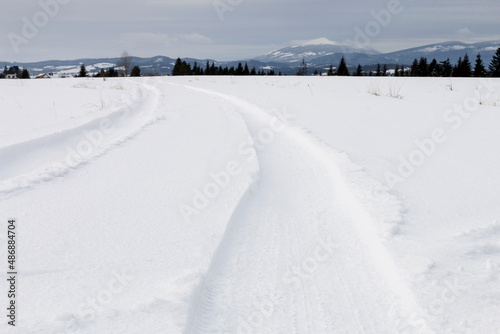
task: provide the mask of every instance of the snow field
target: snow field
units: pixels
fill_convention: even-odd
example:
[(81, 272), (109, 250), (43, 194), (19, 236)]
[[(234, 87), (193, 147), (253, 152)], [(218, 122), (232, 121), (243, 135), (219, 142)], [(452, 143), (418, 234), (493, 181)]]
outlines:
[[(20, 310), (29, 317), (21, 317), (18, 333), (495, 333), (498, 329), (500, 253), (498, 154), (498, 95), (500, 84), (497, 80), (364, 78), (272, 78), (188, 77), (121, 80), (93, 80), (1, 81), (0, 94), (4, 102), (0, 115), (0, 211), (20, 220), (21, 257)], [(389, 183), (386, 175), (393, 175), (399, 182)]]

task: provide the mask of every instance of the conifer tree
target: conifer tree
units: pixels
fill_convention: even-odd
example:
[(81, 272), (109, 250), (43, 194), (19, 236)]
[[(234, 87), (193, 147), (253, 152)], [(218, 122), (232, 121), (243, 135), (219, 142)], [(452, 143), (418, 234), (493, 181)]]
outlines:
[(86, 68), (84, 64), (82, 64), (80, 68), (80, 73), (79, 71), (78, 77), (87, 77), (88, 74)]
[(486, 77), (487, 73), (484, 65), (480, 54), (478, 54), (476, 60), (473, 76), (476, 77)]
[(217, 69), (215, 65), (215, 62), (213, 62), (210, 66), (209, 75), (217, 75)]
[(445, 77), (450, 77), (452, 74), (453, 70), (453, 66), (452, 66), (449, 58), (446, 60), (441, 62), (442, 72), (442, 76)]
[(301, 70), (303, 75), (306, 76), (308, 75), (308, 66), (306, 62), (305, 63), (305, 59), (303, 59), (302, 62), (301, 66)]
[(414, 60), (411, 67), (410, 72), (410, 76), (415, 77), (417, 77), (419, 74), (419, 63), (417, 59), (414, 59)]
[(361, 65), (359, 63), (356, 71), (355, 74), (355, 76), (362, 76), (363, 74), (363, 70)]
[(335, 75), (335, 72), (333, 68), (333, 65), (331, 64), (327, 73), (327, 76), (331, 76)]
[(308, 67), (306, 61), (305, 63), (305, 59), (302, 59), (302, 62), (299, 71), (297, 73), (298, 76), (306, 76), (308, 73)]
[(380, 64), (377, 64), (376, 75), (377, 76), (381, 76), (381, 68)]
[(196, 61), (195, 60), (193, 67), (193, 74), (196, 75), (200, 75), (200, 69)]
[(242, 65), (242, 63), (239, 63), (237, 68), (236, 71), (236, 75), (240, 76), (243, 75), (244, 69)]
[(429, 65), (428, 68), (428, 75), (432, 77), (438, 76), (436, 74), (438, 66), (437, 60), (434, 57), (433, 59)]
[(130, 76), (133, 77), (140, 77), (141, 75), (141, 71), (139, 66), (134, 66), (131, 71), (131, 72)]
[(459, 77), (461, 76), (462, 62), (462, 57), (459, 57), (459, 58), (456, 65), (453, 67), (452, 76), (455, 77)]
[(108, 72), (108, 76), (111, 77), (118, 77), (118, 71), (114, 69), (116, 68), (113, 67), (109, 69)]
[(490, 74), (493, 77), (500, 77), (500, 47), (499, 47), (496, 52), (491, 61), (489, 66)]
[(462, 64), (461, 70), (460, 68), (460, 73), (462, 77), (470, 77), (472, 74), (472, 69), (468, 54), (466, 53), (464, 57), (461, 66)]
[(395, 73), (394, 75), (395, 77), (399, 77), (400, 75), (399, 70), (399, 66), (397, 63), (395, 69)]
[(207, 60), (204, 73), (206, 75), (210, 75), (210, 64), (208, 60)]
[(419, 77), (425, 77), (429, 76), (429, 69), (428, 65), (427, 58), (423, 57), (421, 57), (418, 65), (418, 69), (417, 72)]
[(30, 75), (28, 70), (25, 68), (24, 68), (21, 73), (21, 74), (20, 78), (23, 79), (30, 79)]
[(406, 76), (408, 75), (407, 71), (405, 71), (404, 65), (402, 65), (400, 71), (399, 76), (402, 77)]
[(179, 56), (176, 61), (172, 70), (172, 75), (174, 76), (181, 75), (182, 61), (180, 57)]
[(344, 58), (343, 55), (342, 57), (339, 64), (337, 71), (337, 75), (340, 76), (349, 76), (350, 74)]

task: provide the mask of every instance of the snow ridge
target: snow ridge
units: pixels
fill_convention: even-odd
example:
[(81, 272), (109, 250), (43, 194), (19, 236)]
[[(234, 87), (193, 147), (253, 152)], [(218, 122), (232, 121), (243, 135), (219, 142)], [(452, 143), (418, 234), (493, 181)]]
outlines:
[(134, 137), (148, 126), (165, 118), (161, 115), (154, 115), (153, 112), (158, 102), (159, 90), (155, 87), (143, 83), (139, 88), (137, 100), (131, 104), (114, 111), (106, 115), (72, 128), (23, 142), (0, 148), (0, 160), (3, 164), (0, 176), (0, 199), (7, 198), (19, 192), (30, 188), (37, 184), (43, 183), (65, 175), (71, 171), (105, 154), (115, 147), (120, 145)]
[[(328, 333), (334, 330), (330, 326), (335, 316), (343, 317), (346, 325), (357, 331), (362, 328), (368, 333), (375, 333), (382, 328), (392, 328), (396, 331), (397, 324), (403, 322), (420, 309), (411, 290), (407, 287), (377, 230), (377, 221), (398, 220), (400, 216), (398, 202), (373, 181), (369, 185), (370, 189), (362, 189), (366, 177), (346, 156), (322, 145), (301, 129), (287, 126), (265, 150), (257, 152), (261, 167), (260, 179), (251, 187), (233, 213), (227, 230), (192, 308), (191, 321), (186, 333), (212, 333), (224, 330), (233, 333), (263, 327), (271, 332), (286, 329), (275, 326), (289, 324), (288, 332), (307, 332)], [(321, 235), (331, 235), (339, 238), (338, 243), (350, 242), (338, 251), (340, 255), (330, 254), (345, 268), (327, 267), (325, 273), (316, 275), (314, 280), (293, 284), (281, 291), (279, 280), (290, 280), (287, 268), (306, 254), (309, 246), (331, 244), (332, 240), (321, 239)], [(184, 86), (185, 88), (217, 96), (237, 106), (254, 136), (273, 118), (257, 106), (239, 98), (199, 88)], [(296, 214), (284, 219), (288, 213), (280, 210), (278, 201), (287, 201), (287, 191), (283, 190), (291, 179), (298, 196), (318, 197), (318, 208), (298, 207)], [(378, 220), (370, 215), (378, 212), (365, 208), (367, 202), (362, 200), (377, 194), (397, 213), (379, 212)], [(255, 325), (248, 317), (263, 298), (269, 310), (268, 323)], [(373, 305), (355, 290), (381, 291), (380, 299), (373, 300)], [(323, 295), (332, 291), (323, 291), (322, 280), (335, 283), (332, 299), (324, 300)], [(308, 227), (295, 218), (302, 215), (305, 221), (317, 220)], [(346, 305), (331, 305), (332, 300), (343, 300)], [(369, 273), (374, 282), (367, 282), (361, 278)], [(268, 296), (276, 290), (280, 291), (276, 300)], [(349, 261), (357, 262), (359, 266), (353, 270)], [(281, 164), (287, 158), (293, 158), (293, 163)], [(295, 165), (305, 165), (296, 170), (288, 171)], [(310, 168), (319, 168), (312, 173), (304, 174)], [(317, 175), (325, 175), (325, 179), (319, 180)], [(277, 189), (272, 183), (281, 184)], [(384, 310), (377, 314), (377, 308)]]

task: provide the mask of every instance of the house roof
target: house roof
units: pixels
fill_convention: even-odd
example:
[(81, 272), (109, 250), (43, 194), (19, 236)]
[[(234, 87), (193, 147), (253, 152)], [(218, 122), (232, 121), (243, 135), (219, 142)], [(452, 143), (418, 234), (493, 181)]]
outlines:
[(18, 68), (12, 67), (10, 67), (8, 71), (7, 70), (6, 74), (16, 74), (17, 76), (17, 72)]

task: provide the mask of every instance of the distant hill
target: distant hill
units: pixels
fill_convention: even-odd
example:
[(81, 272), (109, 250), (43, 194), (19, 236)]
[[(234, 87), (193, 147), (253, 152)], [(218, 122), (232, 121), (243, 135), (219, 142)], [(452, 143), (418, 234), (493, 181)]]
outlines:
[(300, 62), (304, 59), (310, 61), (320, 57), (325, 57), (337, 54), (353, 54), (376, 55), (381, 53), (372, 49), (364, 49), (353, 46), (347, 44), (343, 44), (332, 41), (325, 38), (321, 38), (313, 40), (297, 45), (277, 50), (272, 51), (262, 56), (253, 59), (265, 62), (280, 62), (295, 63)]
[[(485, 42), (470, 44), (459, 42), (448, 42), (426, 45), (419, 47), (384, 54), (372, 49), (364, 49), (351, 45), (334, 42), (325, 38), (321, 38), (273, 51), (256, 58), (222, 62), (210, 59), (183, 58), (187, 62), (193, 64), (197, 62), (199, 66), (205, 67), (206, 62), (215, 62), (216, 66), (237, 67), (238, 63), (247, 63), (250, 68), (254, 67), (258, 70), (274, 70), (283, 74), (295, 74), (302, 60), (306, 60), (311, 71), (317, 70), (324, 71), (331, 65), (337, 66), (342, 56), (344, 56), (348, 65), (353, 68), (359, 64), (369, 69), (377, 64), (387, 64), (389, 68), (396, 65), (410, 65), (415, 58), (426, 57), (429, 61), (435, 58), (440, 61), (450, 58), (452, 63), (456, 63), (458, 59), (468, 53), (471, 62), (473, 63), (478, 53), (481, 53), (484, 62), (487, 66), (500, 45), (500, 41)], [(61, 60), (55, 60), (25, 63), (0, 62), (0, 66), (16, 66), (28, 68), (32, 76), (44, 73), (53, 73), (57, 77), (75, 76), (79, 71), (81, 64), (85, 64), (87, 70), (91, 75), (101, 70), (117, 66), (120, 58)], [(140, 66), (143, 74), (170, 75), (176, 59), (164, 56), (156, 56), (148, 58), (132, 57), (132, 65)]]
[(447, 42), (427, 45), (389, 53), (381, 53), (372, 49), (370, 50), (362, 49), (321, 38), (304, 43), (300, 45), (288, 47), (270, 52), (264, 55), (254, 58), (261, 61), (272, 61), (284, 64), (294, 64), (296, 67), (304, 58), (310, 66), (315, 67), (323, 68), (332, 64), (336, 67), (343, 55), (350, 67), (359, 64), (364, 66), (378, 64), (391, 64), (410, 65), (415, 58), (426, 57), (430, 61), (435, 57), (439, 62), (450, 58), (451, 62), (455, 63), (467, 53), (472, 63), (479, 52), (485, 64), (489, 63), (500, 45), (500, 41), (483, 42), (471, 44), (459, 42)]

